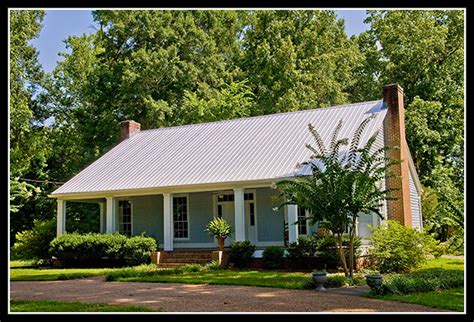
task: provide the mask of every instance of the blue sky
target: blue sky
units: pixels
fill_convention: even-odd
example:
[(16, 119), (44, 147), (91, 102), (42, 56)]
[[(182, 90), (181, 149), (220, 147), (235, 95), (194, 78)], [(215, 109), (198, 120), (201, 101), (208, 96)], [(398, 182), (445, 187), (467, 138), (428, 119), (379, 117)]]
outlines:
[[(39, 60), (46, 72), (51, 72), (56, 65), (56, 63), (61, 57), (57, 54), (66, 50), (63, 40), (67, 39), (68, 36), (94, 33), (96, 26), (92, 18), (90, 10), (47, 10), (46, 16), (44, 20), (42, 29), (39, 37), (30, 42), (39, 50)], [(368, 29), (368, 25), (363, 23), (365, 16), (365, 10), (336, 10), (338, 17), (345, 19), (346, 32), (349, 36), (356, 34)]]

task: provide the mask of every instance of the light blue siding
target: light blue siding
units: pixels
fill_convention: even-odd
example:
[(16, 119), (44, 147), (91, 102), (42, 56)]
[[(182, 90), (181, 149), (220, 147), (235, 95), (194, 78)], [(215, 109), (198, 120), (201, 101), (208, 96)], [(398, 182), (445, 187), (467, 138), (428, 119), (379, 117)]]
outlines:
[[(188, 213), (189, 231), (189, 239), (185, 240), (174, 240), (174, 247), (179, 249), (180, 245), (191, 244), (187, 247), (205, 247), (214, 245), (214, 238), (208, 234), (205, 230), (207, 223), (214, 217), (214, 201), (213, 192), (187, 193), (189, 205)], [(278, 194), (276, 191), (270, 188), (258, 188), (255, 195), (256, 209), (257, 237), (257, 242), (283, 242), (283, 235), (285, 212), (283, 208), (275, 212), (273, 208), (279, 205), (271, 199)], [(133, 222), (132, 227), (133, 231), (133, 235), (139, 235), (144, 232), (148, 235), (152, 236), (157, 239), (159, 243), (163, 243), (163, 199), (161, 195), (154, 196), (145, 196), (128, 198), (132, 203)], [(119, 214), (118, 201), (117, 202), (116, 214)]]
[(209, 236), (205, 230), (208, 223), (213, 217), (213, 198), (212, 192), (202, 192), (198, 193), (188, 193), (189, 203), (188, 217), (189, 231), (189, 240), (175, 240), (174, 243), (175, 247), (179, 247), (179, 244), (194, 243), (212, 243), (214, 240), (212, 236)]
[(275, 212), (272, 208), (277, 207), (278, 203), (273, 203), (272, 198), (278, 194), (276, 190), (269, 188), (256, 188), (257, 218), (257, 238), (259, 242), (283, 241), (284, 227), (284, 207)]
[[(139, 235), (144, 232), (149, 236), (153, 236), (159, 243), (163, 243), (163, 197), (160, 195), (154, 195), (152, 196), (146, 196), (134, 197), (129, 199), (132, 203), (132, 223), (133, 235)], [(117, 206), (117, 212), (119, 212), (118, 205)]]

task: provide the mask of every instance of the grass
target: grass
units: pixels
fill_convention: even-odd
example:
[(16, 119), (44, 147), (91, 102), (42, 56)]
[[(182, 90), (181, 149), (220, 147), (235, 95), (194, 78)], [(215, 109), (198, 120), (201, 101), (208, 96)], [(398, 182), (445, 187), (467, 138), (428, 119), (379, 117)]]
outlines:
[(462, 287), (464, 280), (464, 259), (439, 258), (431, 260), (409, 273), (403, 274), (392, 274), (384, 277), (384, 283), (392, 294), (376, 295), (372, 294), (368, 296), (385, 300), (391, 300), (411, 303), (449, 310), (460, 311), (464, 311), (464, 288)]
[(10, 268), (24, 268), (35, 267), (35, 264), (36, 262), (32, 260), (11, 260), (10, 263)]
[[(293, 289), (309, 289), (314, 288), (311, 278), (311, 273), (255, 270), (237, 270), (223, 269), (217, 270), (199, 265), (188, 265), (182, 268), (174, 269), (159, 268), (155, 265), (142, 265), (133, 267), (119, 268), (56, 268), (32, 267), (32, 262), (22, 261), (11, 261), (10, 281), (43, 281), (62, 280), (105, 275), (108, 281), (177, 283), (196, 284), (241, 285)], [(360, 276), (353, 281), (349, 281), (341, 274), (328, 274), (328, 282), (325, 287), (337, 287), (354, 284), (358, 285), (365, 284), (365, 280)]]
[[(109, 273), (105, 278), (109, 281), (136, 282), (182, 283), (187, 284), (240, 285), (278, 288), (293, 289), (310, 289), (314, 288), (311, 277), (311, 273), (275, 271), (255, 270), (235, 270), (231, 269), (211, 270), (202, 268), (198, 271), (199, 267), (195, 265), (176, 269), (161, 269), (145, 267), (127, 268)], [(365, 284), (365, 280), (359, 276), (354, 281), (350, 281), (340, 274), (329, 274), (328, 277), (327, 287), (339, 287), (344, 285), (353, 284), (361, 285)]]
[(173, 283), (198, 284), (236, 285), (256, 286), (293, 289), (302, 289), (307, 288), (308, 281), (310, 281), (310, 274), (304, 273), (294, 273), (270, 272), (251, 270), (240, 271), (232, 270), (220, 270), (218, 271), (188, 272), (173, 274), (163, 273), (158, 271), (141, 274), (137, 276), (124, 276), (123, 274), (117, 275), (114, 273), (107, 275), (107, 279), (126, 282), (150, 282)]
[(447, 258), (439, 257), (441, 258), (429, 260), (425, 263), (419, 268), (414, 270), (415, 271), (425, 270), (426, 269), (437, 268), (448, 270), (459, 270), (464, 271), (464, 259), (457, 259)]
[(46, 301), (20, 301), (12, 300), (10, 303), (10, 308), (11, 312), (151, 312), (152, 310), (143, 306), (133, 306), (113, 305), (93, 303), (68, 302)]
[[(32, 267), (32, 261), (10, 261), (10, 281), (42, 281), (63, 280), (97, 276), (103, 276), (116, 270), (121, 270), (121, 268), (60, 268), (38, 267)], [(151, 267), (152, 265), (144, 265)]]
[(455, 289), (450, 289), (438, 291), (424, 292), (420, 292), (401, 295), (393, 294), (376, 297), (385, 300), (398, 301), (423, 305), (431, 307), (450, 310), (464, 312), (464, 288), (453, 288)]

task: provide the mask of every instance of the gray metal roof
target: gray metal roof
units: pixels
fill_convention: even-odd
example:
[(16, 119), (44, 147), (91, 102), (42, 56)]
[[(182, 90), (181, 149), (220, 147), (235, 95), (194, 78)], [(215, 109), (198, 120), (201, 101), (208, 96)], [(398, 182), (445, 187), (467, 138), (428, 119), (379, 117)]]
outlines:
[(351, 137), (360, 122), (374, 112), (376, 117), (371, 121), (366, 129), (362, 142), (366, 141), (375, 131), (381, 128), (386, 111), (381, 100), (375, 101), (333, 107), (244, 118), (217, 122), (187, 125), (142, 131), (123, 141), (52, 193), (54, 195), (63, 194), (178, 186), (185, 185), (273, 179), (290, 176), (296, 171), (297, 164), (306, 161), (311, 153), (305, 146), (306, 143), (313, 143), (312, 137), (308, 130), (308, 123), (313, 124), (326, 142), (330, 141), (330, 135), (340, 119), (344, 120), (340, 137)]

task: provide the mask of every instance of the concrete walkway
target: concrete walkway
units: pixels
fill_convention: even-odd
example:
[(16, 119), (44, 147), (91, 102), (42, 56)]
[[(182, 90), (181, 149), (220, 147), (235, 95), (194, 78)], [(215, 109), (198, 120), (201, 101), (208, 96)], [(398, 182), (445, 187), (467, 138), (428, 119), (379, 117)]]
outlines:
[(105, 282), (104, 277), (96, 277), (72, 280), (33, 282), (11, 282), (11, 300), (39, 300), (72, 301), (91, 303), (124, 304), (131, 305), (144, 305), (154, 309), (160, 309), (166, 312), (437, 312), (441, 310), (413, 304), (378, 300), (333, 292), (317, 292), (313, 290), (295, 290), (242, 286), (212, 285), (200, 285), (124, 282)]

